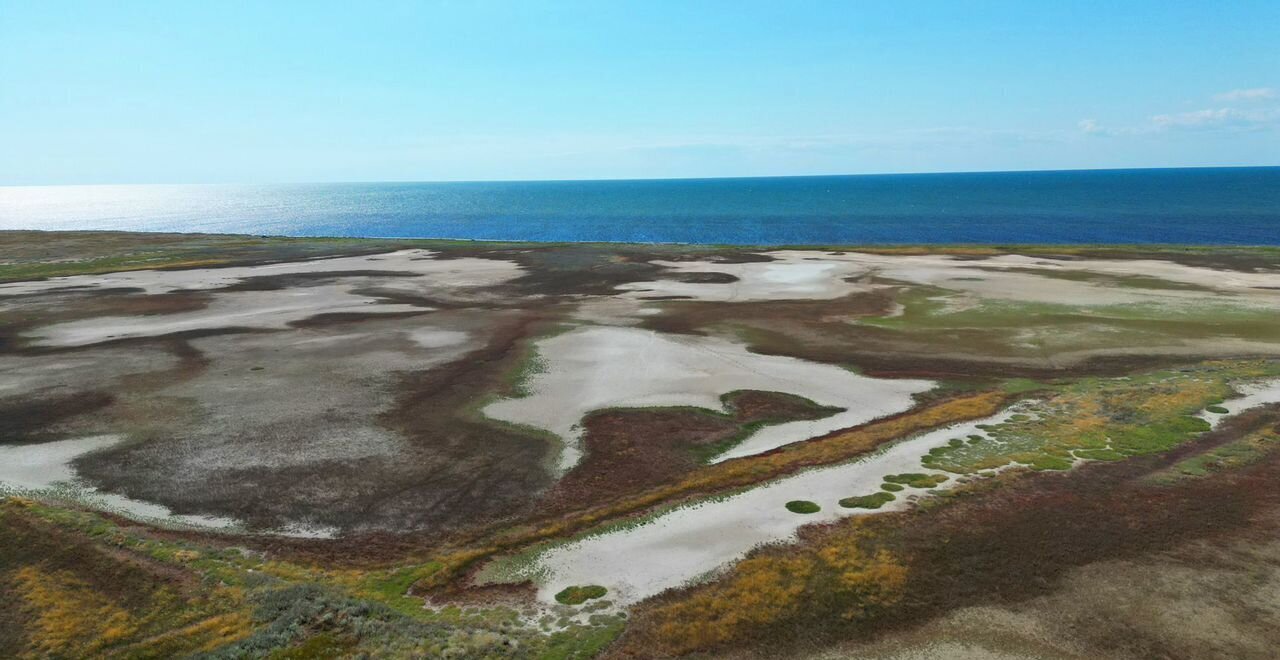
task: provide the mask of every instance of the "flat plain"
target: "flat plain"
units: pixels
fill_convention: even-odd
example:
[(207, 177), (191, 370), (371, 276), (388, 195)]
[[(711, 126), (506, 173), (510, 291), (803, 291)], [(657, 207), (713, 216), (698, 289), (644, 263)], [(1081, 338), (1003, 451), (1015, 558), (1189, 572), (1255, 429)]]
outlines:
[(0, 590), (0, 657), (18, 657), (953, 658), (1269, 658), (1280, 645), (1280, 249), (1148, 246), (750, 247), (607, 244), (545, 244), (86, 232), (0, 232)]

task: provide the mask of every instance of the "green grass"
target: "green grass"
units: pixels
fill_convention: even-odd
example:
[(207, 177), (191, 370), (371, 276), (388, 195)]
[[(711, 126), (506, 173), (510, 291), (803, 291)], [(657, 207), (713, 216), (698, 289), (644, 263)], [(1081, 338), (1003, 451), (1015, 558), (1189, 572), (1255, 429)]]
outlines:
[(1197, 414), (1234, 394), (1233, 384), (1280, 375), (1280, 362), (1268, 360), (1212, 361), (1197, 367), (1149, 372), (1120, 378), (1086, 378), (1058, 387), (1027, 410), (1035, 414), (1015, 415), (1000, 424), (984, 429), (991, 437), (951, 443), (931, 450), (921, 461), (929, 467), (962, 475), (1017, 463), (1038, 470), (1066, 470), (1078, 459), (1110, 461), (1164, 451), (1202, 435), (1211, 426)]
[(805, 500), (794, 500), (786, 503), (785, 506), (789, 511), (799, 514), (812, 514), (820, 511), (821, 507), (814, 502)]
[[(886, 475), (883, 480), (889, 484), (896, 484), (924, 489), (933, 488), (950, 479), (946, 475), (917, 473), (901, 473), (903, 474)], [(953, 441), (953, 446), (958, 446)]]
[(555, 600), (560, 603), (568, 605), (578, 605), (592, 599), (603, 597), (608, 592), (605, 587), (597, 585), (587, 585), (583, 586), (574, 586), (568, 587), (562, 590), (555, 595)]
[(845, 498), (839, 501), (840, 506), (847, 508), (879, 509), (885, 504), (896, 499), (896, 496), (889, 492), (880, 491), (869, 495)]
[(1222, 414), (1226, 414), (1230, 412), (1228, 409), (1220, 405), (1211, 405), (1206, 407), (1206, 411), (1211, 413)]
[(904, 490), (905, 486), (897, 483), (888, 482), (881, 484), (881, 489), (885, 491), (894, 492), (899, 492)]
[(1155, 482), (1170, 482), (1185, 478), (1205, 477), (1220, 472), (1245, 466), (1261, 460), (1267, 453), (1280, 449), (1280, 435), (1273, 430), (1268, 429), (1255, 432), (1197, 455), (1184, 459), (1159, 474), (1152, 476)]

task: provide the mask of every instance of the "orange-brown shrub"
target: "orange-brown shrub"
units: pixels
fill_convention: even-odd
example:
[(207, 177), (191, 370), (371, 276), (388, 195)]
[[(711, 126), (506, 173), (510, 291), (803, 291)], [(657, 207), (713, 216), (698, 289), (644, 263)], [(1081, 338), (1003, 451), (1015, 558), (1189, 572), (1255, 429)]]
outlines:
[(1010, 396), (1000, 391), (990, 391), (941, 401), (920, 409), (812, 440), (787, 446), (768, 454), (746, 457), (706, 466), (678, 482), (599, 506), (532, 525), (513, 528), (491, 539), (483, 546), (461, 550), (450, 555), (443, 568), (419, 583), (419, 587), (430, 589), (443, 586), (476, 561), (496, 553), (533, 544), (548, 539), (570, 535), (607, 521), (647, 510), (655, 506), (693, 496), (716, 493), (752, 485), (806, 468), (845, 461), (867, 452), (888, 441), (945, 425), (992, 415), (1010, 400)]
[(673, 655), (708, 649), (757, 634), (769, 625), (811, 617), (839, 617), (849, 620), (867, 619), (900, 600), (908, 572), (889, 551), (870, 549), (867, 537), (855, 522), (833, 533), (813, 546), (796, 548), (784, 553), (776, 551), (740, 562), (725, 578), (694, 590), (687, 598), (658, 607), (650, 613), (654, 642)]

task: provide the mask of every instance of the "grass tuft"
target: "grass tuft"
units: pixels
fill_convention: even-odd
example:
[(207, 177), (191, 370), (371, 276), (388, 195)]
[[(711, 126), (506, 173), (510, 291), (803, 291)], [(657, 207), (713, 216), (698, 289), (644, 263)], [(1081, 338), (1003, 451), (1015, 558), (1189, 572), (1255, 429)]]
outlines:
[(840, 506), (848, 508), (878, 509), (887, 503), (896, 499), (896, 496), (889, 492), (880, 491), (869, 495), (845, 498), (839, 501)]
[(947, 476), (938, 474), (910, 473), (901, 473), (903, 474), (888, 475), (884, 477), (885, 482), (924, 489), (933, 488), (950, 479)]
[(786, 508), (793, 513), (802, 514), (810, 514), (815, 513), (821, 510), (820, 506), (812, 501), (802, 500), (794, 500), (786, 503)]
[(568, 587), (554, 595), (557, 602), (568, 605), (578, 605), (592, 599), (603, 597), (608, 592), (605, 587), (597, 585), (587, 585), (583, 586), (574, 586)]

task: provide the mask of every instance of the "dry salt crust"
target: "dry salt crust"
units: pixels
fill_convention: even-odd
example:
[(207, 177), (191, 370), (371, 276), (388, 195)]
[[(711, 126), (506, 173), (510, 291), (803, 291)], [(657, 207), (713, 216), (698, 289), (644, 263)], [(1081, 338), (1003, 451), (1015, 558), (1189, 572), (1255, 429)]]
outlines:
[(560, 458), (559, 469), (567, 471), (581, 459), (581, 418), (591, 411), (616, 407), (694, 406), (725, 412), (720, 396), (731, 391), (748, 389), (782, 392), (802, 396), (821, 405), (842, 407), (845, 411), (820, 420), (791, 422), (765, 427), (713, 461), (755, 454), (906, 410), (913, 405), (912, 395), (934, 387), (931, 381), (874, 379), (838, 367), (785, 357), (749, 353), (744, 346), (717, 338), (670, 335), (634, 328), (589, 326), (542, 340), (536, 344), (538, 357), (546, 368), (528, 380), (529, 396), (493, 402), (482, 410), (490, 418), (544, 429), (561, 437), (566, 443)]
[[(479, 344), (468, 332), (428, 325), (430, 316), (417, 320), (400, 320), (389, 326), (375, 321), (362, 324), (363, 331), (296, 330), (285, 335), (274, 334), (217, 336), (192, 341), (192, 346), (213, 361), (209, 371), (162, 391), (165, 396), (195, 402), (201, 412), (199, 423), (181, 430), (180, 437), (155, 446), (155, 459), (166, 465), (162, 481), (197, 484), (217, 480), (218, 471), (264, 467), (278, 469), (314, 463), (396, 455), (403, 450), (403, 439), (376, 422), (395, 400), (387, 394), (400, 372), (427, 370), (460, 358)], [(324, 378), (317, 378), (316, 364), (324, 364)]]
[(522, 266), (510, 261), (473, 258), (437, 260), (433, 251), (412, 249), (374, 255), (317, 259), (250, 266), (177, 270), (144, 270), (60, 277), (31, 281), (0, 284), (0, 296), (33, 294), (61, 289), (104, 288), (138, 288), (149, 294), (169, 293), (182, 290), (208, 290), (232, 286), (250, 278), (286, 275), (364, 271), (383, 271), (431, 276), (431, 284), (437, 286), (480, 286), (512, 279), (523, 272)]
[[(111, 447), (122, 441), (123, 437), (115, 434), (105, 434), (30, 445), (0, 446), (0, 495), (16, 495), (67, 500), (161, 526), (234, 532), (243, 532), (247, 529), (241, 522), (233, 518), (205, 515), (175, 514), (165, 506), (98, 490), (77, 477), (72, 462), (80, 456)], [(280, 528), (261, 532), (272, 535), (305, 538), (332, 538), (340, 531), (332, 527), (295, 522)]]
[(292, 323), (322, 314), (423, 312), (431, 309), (404, 304), (379, 304), (378, 300), (349, 293), (344, 285), (324, 285), (263, 292), (237, 292), (222, 294), (205, 308), (190, 312), (142, 316), (102, 317), (55, 324), (24, 333), (35, 345), (65, 347), (88, 345), (110, 340), (156, 336), (196, 330), (228, 328), (285, 329)]
[[(519, 570), (518, 579), (533, 579), (539, 583), (538, 599), (553, 603), (555, 594), (569, 586), (593, 584), (607, 587), (609, 599), (625, 606), (705, 576), (737, 560), (761, 544), (794, 542), (796, 530), (806, 524), (831, 522), (848, 516), (900, 510), (910, 505), (910, 487), (877, 510), (843, 508), (837, 503), (842, 498), (877, 493), (885, 475), (908, 472), (932, 474), (946, 474), (924, 466), (920, 460), (930, 449), (945, 445), (953, 438), (974, 435), (989, 436), (980, 426), (1000, 424), (1023, 408), (1017, 405), (993, 416), (928, 432), (896, 443), (886, 449), (851, 463), (809, 471), (731, 496), (672, 511), (637, 526), (593, 536), (550, 549)], [(784, 507), (790, 500), (810, 500), (822, 506), (821, 512), (807, 515), (793, 513)], [(952, 475), (938, 490), (955, 485), (958, 480)]]
[(52, 495), (90, 504), (101, 509), (120, 512), (131, 517), (193, 527), (224, 529), (240, 528), (238, 522), (232, 519), (211, 516), (175, 515), (166, 507), (110, 493), (103, 493), (80, 482), (70, 463), (79, 456), (113, 446), (123, 440), (121, 435), (109, 434), (84, 437), (31, 445), (0, 446), (0, 494), (9, 493), (36, 495)]
[[(148, 460), (126, 462), (121, 469), (146, 471), (148, 482), (169, 485), (177, 491), (217, 483), (223, 471), (250, 468), (285, 469), (310, 463), (379, 457), (391, 462), (404, 451), (404, 440), (375, 422), (393, 400), (388, 394), (400, 372), (426, 370), (459, 358), (483, 343), (483, 334), (464, 329), (484, 324), (484, 316), (444, 312), (410, 319), (367, 320), (357, 325), (296, 329), (283, 333), (221, 335), (192, 340), (191, 345), (209, 358), (209, 368), (147, 395), (124, 389), (116, 393), (126, 405), (152, 405), (169, 401), (188, 402), (199, 414), (193, 423), (181, 414), (167, 421), (173, 425), (160, 433), (167, 439), (130, 455)], [(86, 425), (79, 439), (16, 447), (0, 447), (0, 489), (66, 499), (164, 525), (245, 531), (241, 521), (215, 516), (173, 515), (159, 497), (130, 498), (99, 490), (73, 472), (70, 461), (94, 451), (111, 451), (127, 433), (116, 433), (120, 425), (110, 417)], [(92, 348), (68, 355), (36, 356), (0, 356), (0, 397), (76, 392), (85, 382), (107, 384), (123, 376), (171, 368), (176, 358), (166, 353), (116, 348)], [(326, 537), (337, 535), (337, 528), (304, 520), (293, 520), (261, 533), (289, 536)]]
[(0, 285), (0, 296), (68, 289), (132, 287), (151, 294), (223, 288), (254, 277), (312, 273), (335, 273), (376, 270), (415, 274), (419, 277), (348, 276), (338, 283), (291, 287), (282, 290), (217, 292), (213, 301), (205, 308), (189, 312), (140, 316), (104, 317), (67, 322), (39, 328), (23, 333), (37, 345), (65, 347), (87, 345), (111, 340), (157, 336), (188, 331), (227, 328), (284, 329), (292, 323), (324, 314), (382, 314), (431, 311), (427, 308), (401, 303), (387, 303), (375, 296), (359, 293), (366, 289), (420, 293), (423, 289), (462, 288), (494, 285), (518, 277), (524, 270), (514, 262), (471, 258), (437, 261), (428, 250), (407, 250), (381, 255), (327, 259), (246, 267), (168, 271), (138, 271), (89, 276), (76, 276)]
[[(697, 283), (668, 280), (624, 284), (617, 287), (628, 297), (642, 299), (657, 296), (680, 296), (703, 301), (738, 302), (795, 299), (831, 299), (885, 287), (868, 281), (870, 276), (964, 292), (980, 298), (1079, 305), (1104, 305), (1134, 303), (1183, 303), (1209, 300), (1267, 307), (1280, 307), (1280, 272), (1241, 272), (1189, 266), (1161, 260), (1108, 260), (1102, 259), (1052, 260), (1016, 255), (1003, 255), (980, 259), (964, 259), (949, 255), (883, 255), (852, 252), (776, 251), (764, 253), (775, 261), (727, 264), (710, 261), (653, 261), (677, 273), (727, 273), (739, 279), (729, 283)], [(1121, 287), (1042, 276), (1008, 269), (1031, 269), (1052, 272), (1086, 271), (1115, 277), (1138, 276), (1206, 287), (1216, 292)]]
[(1235, 385), (1235, 389), (1242, 395), (1225, 401), (1220, 406), (1227, 409), (1228, 413), (1217, 413), (1206, 410), (1196, 416), (1209, 422), (1211, 428), (1217, 428), (1224, 419), (1257, 407), (1274, 403), (1280, 403), (1280, 379), (1274, 380), (1240, 384)]
[(52, 356), (28, 356), (6, 355), (0, 356), (0, 401), (10, 397), (47, 397), (72, 394), (92, 387), (109, 388), (122, 377), (171, 368), (178, 361), (171, 354), (164, 352), (135, 350), (120, 348), (102, 348), (94, 351)]

